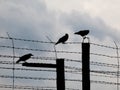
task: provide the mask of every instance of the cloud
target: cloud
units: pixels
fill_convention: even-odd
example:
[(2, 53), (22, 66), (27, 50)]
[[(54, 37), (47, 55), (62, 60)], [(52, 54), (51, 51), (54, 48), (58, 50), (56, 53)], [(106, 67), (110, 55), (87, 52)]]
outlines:
[(69, 27), (69, 29), (73, 31), (77, 31), (87, 29), (91, 30), (90, 31), (90, 35), (95, 37), (96, 38), (100, 40), (103, 40), (107, 37), (109, 37), (114, 40), (119, 40), (119, 37), (120, 39), (118, 32), (119, 34), (119, 31), (111, 27), (106, 24), (105, 23), (102, 19), (98, 17), (93, 17), (95, 18), (91, 17), (88, 13), (81, 13), (76, 11), (72, 11), (72, 12), (68, 14), (69, 13), (62, 13), (60, 17), (60, 20), (62, 23), (63, 24), (68, 27)]
[[(82, 13), (90, 13), (88, 14), (92, 16), (90, 17), (96, 17), (94, 16), (100, 17), (110, 26), (116, 28), (120, 29), (119, 28), (120, 25), (118, 24), (120, 23), (119, 20), (120, 13), (116, 10), (119, 10), (120, 7), (119, 6), (120, 1), (118, 0), (104, 0), (106, 1), (102, 0), (97, 1), (95, 0), (83, 0), (85, 1), (81, 0), (74, 0), (76, 1), (72, 0), (68, 1), (69, 0), (63, 1), (65, 0), (57, 0), (53, 1), (55, 0), (48, 1), (50, 0), (45, 0), (47, 5), (50, 9), (55, 10), (59, 12), (59, 11), (68, 12), (72, 12), (70, 11), (75, 10)], [(50, 3), (53, 2), (55, 3)]]
[[(24, 3), (23, 5), (22, 2), (23, 4), (23, 0), (22, 0), (18, 3), (19, 2), (10, 1), (12, 2), (8, 1), (5, 1), (1, 3), (2, 5), (0, 6), (4, 9), (0, 11), (2, 14), (0, 16), (1, 16), (0, 19), (0, 24), (1, 22), (0, 27), (2, 28), (1, 30), (8, 32), (12, 34), (17, 37), (18, 35), (18, 37), (20, 36), (24, 37), (22, 36), (31, 37), (29, 36), (34, 37), (35, 37), (34, 33), (35, 34), (36, 27), (34, 26), (36, 25), (38, 16), (35, 15), (39, 15), (38, 14), (36, 10), (37, 7), (39, 8), (43, 8), (41, 9), (44, 11), (40, 13), (42, 13), (46, 12), (42, 9), (44, 9), (46, 8), (42, 6), (44, 6), (41, 2), (40, 4), (39, 2), (40, 6), (35, 7), (35, 5), (33, 6), (30, 4), (38, 4), (33, 2), (34, 1)], [(41, 11), (40, 9), (39, 12)]]
[[(38, 0), (35, 2), (33, 0), (25, 2), (22, 0), (20, 2), (12, 1), (6, 0), (8, 1), (2, 1), (0, 7), (3, 9), (0, 9), (0, 29), (3, 34), (4, 31), (4, 36), (6, 32), (8, 32), (12, 34), (12, 36), (17, 37), (23, 37), (36, 39), (45, 37), (45, 33), (47, 36), (47, 34), (53, 36), (52, 38), (55, 40), (57, 40), (53, 38), (56, 37), (56, 34), (61, 35), (65, 32), (66, 33), (73, 33), (74, 31), (78, 31), (82, 29), (89, 29), (91, 30), (90, 35), (94, 36), (94, 37), (99, 39), (103, 39), (108, 36), (114, 39), (119, 39), (118, 31), (116, 29), (116, 33), (114, 29), (109, 26), (107, 26), (103, 20), (97, 17), (94, 18), (92, 17), (87, 13), (81, 13), (77, 11), (73, 11), (70, 13), (62, 13), (64, 12), (59, 13), (52, 11), (48, 11), (50, 10), (46, 7), (45, 2)], [(24, 2), (24, 4), (22, 3)], [(114, 35), (113, 33), (114, 32)]]

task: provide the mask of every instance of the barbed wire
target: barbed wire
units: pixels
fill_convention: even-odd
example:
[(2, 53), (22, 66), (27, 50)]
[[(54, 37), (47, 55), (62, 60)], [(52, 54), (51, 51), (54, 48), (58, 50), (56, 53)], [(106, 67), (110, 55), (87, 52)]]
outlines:
[[(49, 42), (36, 40), (23, 39), (19, 38), (12, 38), (14, 40), (25, 41), (32, 42), (45, 43), (49, 43), (50, 44), (51, 43), (52, 44), (56, 42)], [(92, 43), (89, 44), (102, 47), (113, 49), (116, 49), (116, 47), (109, 46), (100, 44)], [(67, 44), (81, 44), (83, 42), (67, 42)], [(2, 39), (11, 39), (7, 37), (6, 37), (0, 37)], [(119, 47), (118, 49), (120, 49)]]
[[(114, 73), (112, 72), (112, 74), (110, 74), (110, 72), (108, 73), (108, 71), (99, 71), (99, 72), (95, 72), (96, 74), (92, 74), (92, 73), (90, 73), (91, 76), (97, 76), (97, 77), (108, 77), (108, 78), (116, 78), (117, 75), (116, 74), (117, 72), (115, 73), (115, 72)], [(56, 73), (56, 70), (46, 70), (46, 69), (26, 69), (26, 68), (15, 68), (15, 70), (22, 70), (22, 71), (24, 70), (24, 71), (42, 71), (43, 72), (44, 71), (44, 72), (53, 72)], [(70, 74), (78, 74), (81, 75), (82, 74), (82, 71), (75, 71), (75, 70), (65, 70), (66, 73), (70, 73)], [(0, 69), (12, 70), (13, 68), (8, 68), (8, 67), (0, 67)], [(101, 72), (99, 73), (99, 72)], [(99, 74), (99, 75), (98, 75)], [(111, 76), (112, 75), (112, 76)]]
[[(32, 77), (24, 77), (18, 76), (14, 76), (14, 78), (19, 79), (25, 79), (38, 80), (45, 80), (52, 81), (56, 81), (56, 78), (46, 78)], [(90, 80), (91, 83), (96, 83), (103, 84), (116, 85), (120, 85), (120, 83), (110, 82), (104, 81), (100, 81)], [(65, 79), (66, 82), (82, 82), (82, 80), (76, 79)], [(1, 78), (13, 78), (13, 76), (5, 75), (0, 75)]]
[[(92, 43), (89, 44), (93, 45), (106, 48), (115, 49), (117, 48), (115, 47), (109, 46), (100, 44)], [(118, 49), (120, 49), (119, 47)]]
[(90, 61), (90, 64), (93, 65), (101, 66), (108, 67), (117, 68), (119, 66), (116, 64), (111, 64), (98, 62), (92, 61)]
[[(92, 62), (89, 64), (93, 65), (100, 66), (108, 67), (117, 68), (117, 65), (115, 64), (110, 64), (97, 62)], [(13, 64), (13, 62), (11, 61), (0, 61), (0, 64)]]
[[(36, 86), (25, 86), (15, 85), (15, 87), (13, 88), (18, 89), (25, 89), (38, 90), (56, 90), (56, 87), (42, 87), (38, 86), (40, 87)], [(12, 88), (12, 85), (6, 85), (2, 84), (1, 83), (0, 88)]]
[[(71, 69), (69, 70), (65, 70), (65, 72), (75, 74), (81, 74), (79, 73), (83, 71), (81, 70), (83, 69), (74, 67), (66, 66), (65, 66), (65, 69)], [(90, 70), (91, 73), (95, 73), (107, 75), (112, 75), (117, 76), (117, 72), (115, 71), (106, 71), (94, 70)], [(56, 70), (52, 70), (40, 69), (33, 69), (19, 68), (15, 68), (13, 69), (18, 70), (31, 71), (41, 71), (52, 72), (56, 72)], [(12, 70), (13, 68), (4, 67), (0, 67), (0, 69)], [(72, 69), (74, 70), (71, 70)]]
[[(61, 51), (45, 50), (38, 49), (28, 48), (14, 47), (14, 49), (23, 50), (36, 51), (43, 52), (47, 52), (56, 53), (54, 52), (61, 53), (65, 53), (69, 54), (67, 53), (76, 54), (82, 54), (81, 52), (65, 51)], [(91, 73), (103, 74), (105, 75), (98, 75), (94, 74), (94, 76), (100, 76), (113, 78), (115, 76), (116, 79), (116, 72), (112, 71), (102, 71), (94, 70), (90, 70)], [(57, 79), (53, 78), (46, 78), (30, 77), (24, 77), (16, 76), (12, 77), (14, 76), (4, 75), (0, 75), (1, 78), (10, 78), (23, 79), (27, 79), (42, 80), (51, 80), (55, 81)], [(90, 62), (91, 65), (95, 65), (100, 66), (111, 67), (116, 68), (119, 66), (115, 64), (102, 63), (100, 62), (92, 62), (94, 61)], [(56, 42), (50, 42), (35, 40), (22, 39), (18, 38), (12, 38), (13, 40), (17, 40), (22, 41), (29, 42), (44, 43), (49, 44), (53, 44)], [(91, 80), (92, 83), (106, 84), (115, 85), (120, 85), (120, 83), (111, 82), (101, 81), (97, 81)], [(81, 72), (81, 69), (79, 68), (69, 66), (65, 66), (66, 69), (73, 69), (78, 71), (66, 70), (66, 72), (77, 73)], [(120, 58), (120, 57), (108, 55), (95, 53), (89, 53), (92, 55), (100, 56), (104, 57), (113, 58)], [(50, 60), (57, 60), (53, 57), (32, 57), (32, 59)], [(92, 45), (93, 45), (106, 48), (115, 49), (117, 48), (115, 47), (109, 46), (93, 43), (89, 43)], [(21, 56), (16, 56), (4, 55), (0, 55), (0, 57), (5, 58), (18, 58)], [(33, 70), (38, 71), (37, 69), (31, 69), (19, 68), (15, 68), (15, 70), (24, 70), (28, 71), (26, 70), (30, 71), (28, 70), (35, 71)], [(65, 61), (78, 62), (82, 63), (81, 62), (81, 60), (65, 59)], [(0, 61), (0, 64), (13, 64), (13, 62), (5, 61)], [(82, 82), (82, 80), (68, 79), (65, 80), (68, 81)], [(80, 44), (83, 42), (68, 42), (65, 44)], [(13, 49), (13, 47), (9, 46), (0, 46), (0, 48), (9, 48)], [(0, 69), (12, 69), (14, 68), (0, 67)], [(11, 38), (5, 37), (0, 37), (2, 39), (9, 39)], [(49, 71), (53, 72), (53, 70), (42, 70), (40, 71), (45, 71), (49, 72)], [(52, 89), (47, 89), (43, 88), (45, 89), (39, 89), (42, 90), (54, 90), (51, 88)], [(115, 75), (113, 76), (107, 76), (109, 75)], [(118, 48), (119, 49), (120, 51), (120, 48)], [(69, 88), (68, 90), (70, 90)]]
[[(55, 51), (51, 50), (46, 50), (36, 49), (26, 48), (14, 47), (14, 49), (25, 50), (38, 51), (42, 52), (46, 52), (59, 53), (65, 53), (78, 54), (82, 54), (82, 52), (78, 52), (68, 51), (57, 51), (59, 50)], [(120, 57), (107, 55), (103, 54), (94, 53), (90, 53), (91, 55), (102, 56), (110, 58), (120, 58)], [(2, 47), (6, 48), (10, 48), (13, 49), (13, 47), (9, 46), (0, 46), (0, 47), (4, 48)]]
[[(102, 63), (97, 62), (94, 62), (90, 63), (91, 65), (100, 66), (115, 68), (117, 68), (117, 65), (112, 64), (114, 65), (110, 64)], [(14, 63), (11, 61), (0, 61), (0, 64), (7, 64), (12, 65)], [(20, 62), (19, 64), (21, 64)]]
[[(25, 89), (38, 90), (56, 90), (56, 87), (50, 87), (46, 86), (42, 87), (38, 86), (27, 86), (15, 85), (15, 89)], [(12, 85), (0, 84), (0, 88), (12, 88)], [(80, 89), (68, 88), (64, 88), (67, 90), (78, 90)]]
[[(32, 69), (20, 68), (15, 68), (15, 70), (20, 70), (24, 71), (22, 70), (27, 71), (38, 71), (51, 72), (55, 72), (56, 74), (56, 70), (52, 70), (40, 69)], [(79, 72), (78, 71), (70, 70), (65, 70), (65, 72), (73, 74), (79, 74)], [(4, 67), (0, 67), (0, 69), (12, 70), (13, 68)]]
[[(92, 61), (90, 61), (91, 66), (92, 65), (103, 66), (108, 67), (117, 68), (119, 66), (116, 64), (111, 64), (98, 62)], [(32, 57), (32, 59), (36, 59), (45, 60), (54, 60), (55, 62), (56, 58), (54, 57)], [(14, 58), (12, 57), (16, 58), (19, 58), (20, 56), (4, 55), (0, 55), (0, 57), (5, 58)], [(82, 63), (82, 61), (81, 60), (69, 59), (65, 58), (65, 61), (73, 62), (77, 62)], [(0, 61), (0, 64), (13, 64), (13, 62), (7, 61)]]
[[(105, 74), (94, 73), (96, 74), (90, 73), (90, 76), (97, 77), (102, 77), (109, 78), (114, 79), (112, 78), (117, 78), (117, 76), (113, 75), (115, 76), (111, 75)], [(81, 72), (81, 74), (82, 74), (82, 73)]]
[[(36, 40), (31, 40), (27, 39), (15, 38), (11, 38), (14, 40), (23, 41), (32, 42), (45, 43), (51, 43), (54, 44), (52, 42), (48, 42)], [(7, 37), (0, 37), (2, 39), (10, 39)]]

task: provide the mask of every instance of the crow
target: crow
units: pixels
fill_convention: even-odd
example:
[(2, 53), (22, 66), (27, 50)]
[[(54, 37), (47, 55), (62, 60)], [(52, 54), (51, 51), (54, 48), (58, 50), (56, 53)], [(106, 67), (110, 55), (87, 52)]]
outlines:
[(81, 31), (73, 33), (76, 34), (80, 35), (85, 39), (87, 34), (89, 33), (89, 30), (83, 30)]
[(24, 62), (30, 58), (32, 57), (30, 56), (34, 56), (30, 53), (28, 54), (26, 54), (20, 57), (18, 61), (15, 62), (18, 63), (21, 61), (25, 61)]
[(70, 35), (66, 34), (58, 40), (55, 44), (56, 45), (60, 43), (66, 44), (64, 43), (68, 40), (69, 36)]

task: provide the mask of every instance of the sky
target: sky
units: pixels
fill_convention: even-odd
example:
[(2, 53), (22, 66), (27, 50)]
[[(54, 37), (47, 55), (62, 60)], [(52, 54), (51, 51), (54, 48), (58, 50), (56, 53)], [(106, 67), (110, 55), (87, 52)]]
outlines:
[[(48, 36), (52, 41), (56, 41), (55, 42), (62, 36), (66, 33), (68, 33), (70, 37), (69, 38), (68, 42), (79, 42), (83, 39), (79, 36), (75, 36), (74, 33), (75, 32), (82, 30), (89, 29), (90, 31), (89, 35), (91, 43), (94, 43), (106, 45), (115, 47), (114, 40), (117, 44), (119, 48), (120, 28), (120, 22), (119, 18), (120, 14), (119, 10), (120, 8), (120, 1), (118, 0), (0, 0), (0, 37), (8, 37), (7, 32), (8, 32), (11, 37), (28, 39), (44, 41), (48, 41), (49, 40), (45, 37)], [(52, 44), (51, 46), (45, 45), (36, 44), (16, 41), (15, 44), (18, 47), (36, 48), (43, 49), (53, 49)], [(92, 47), (91, 48), (91, 52), (98, 53), (115, 56), (117, 51), (113, 50), (104, 48), (99, 48), (94, 46)], [(97, 90), (95, 89), (102, 90), (100, 89), (107, 90), (111, 90), (116, 89), (116, 86), (110, 85), (92, 84), (91, 86), (92, 90)], [(68, 45), (59, 45), (55, 47), (57, 48), (57, 50), (75, 51), (79, 49), (79, 45), (74, 46)], [(113, 59), (98, 57), (93, 55), (90, 60), (94, 61), (101, 60), (101, 62), (104, 62), (112, 64), (118, 62)], [(74, 58), (78, 59), (79, 55), (71, 55), (59, 54), (58, 57)], [(11, 55), (12, 51), (11, 52), (8, 48), (7, 50), (1, 49), (0, 54), (6, 54)], [(27, 50), (25, 51), (16, 50), (16, 55), (22, 55), (29, 52)], [(51, 56), (51, 54), (43, 53), (40, 55), (36, 52), (31, 52), (38, 56)], [(1, 43), (0, 45), (11, 45), (9, 41), (5, 41), (1, 39)], [(106, 81), (115, 81), (115, 79), (104, 78), (101, 80)], [(72, 85), (74, 85), (72, 86), (78, 89), (79, 85), (75, 86), (74, 84), (68, 83), (68, 87)], [(100, 68), (94, 66), (90, 68), (100, 70)], [(16, 83), (19, 84), (23, 83), (21, 80), (16, 81)], [(3, 79), (2, 79), (0, 84), (8, 82), (6, 81), (8, 80), (3, 81)], [(69, 65), (73, 65), (74, 66), (79, 64), (73, 64), (69, 63)], [(102, 78), (96, 77), (95, 79), (99, 80)], [(5, 74), (10, 71), (3, 71)], [(20, 72), (17, 71), (16, 73), (18, 76)], [(42, 75), (48, 76), (45, 74), (41, 73), (39, 74)], [(71, 77), (71, 75), (66, 75), (66, 77)], [(35, 72), (31, 73), (34, 77)], [(46, 82), (50, 85), (53, 85), (49, 82)], [(27, 71), (26, 75), (30, 74)], [(30, 82), (31, 86), (34, 83)], [(17, 65), (16, 67), (22, 67), (18, 65)], [(27, 83), (30, 81), (25, 81), (24, 83), (27, 82)], [(95, 78), (93, 76), (92, 79), (94, 79)], [(43, 82), (40, 84), (44, 83), (45, 85), (45, 82)], [(37, 73), (36, 75), (38, 75), (39, 73)], [(53, 53), (52, 56), (54, 55)], [(38, 82), (33, 82), (36, 83)]]

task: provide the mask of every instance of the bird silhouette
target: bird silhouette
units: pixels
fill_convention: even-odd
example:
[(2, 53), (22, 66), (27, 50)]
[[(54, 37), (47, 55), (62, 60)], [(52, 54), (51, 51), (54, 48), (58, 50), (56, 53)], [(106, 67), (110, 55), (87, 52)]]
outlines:
[(76, 34), (80, 35), (84, 38), (86, 38), (86, 36), (89, 32), (89, 30), (83, 30), (81, 31), (73, 33)]
[(18, 61), (15, 62), (18, 63), (21, 61), (25, 61), (24, 62), (30, 58), (32, 57), (30, 56), (34, 56), (30, 53), (28, 54), (26, 54), (20, 57)]
[(69, 36), (70, 35), (66, 34), (58, 40), (55, 44), (56, 45), (60, 43), (66, 44), (64, 43), (68, 40)]

